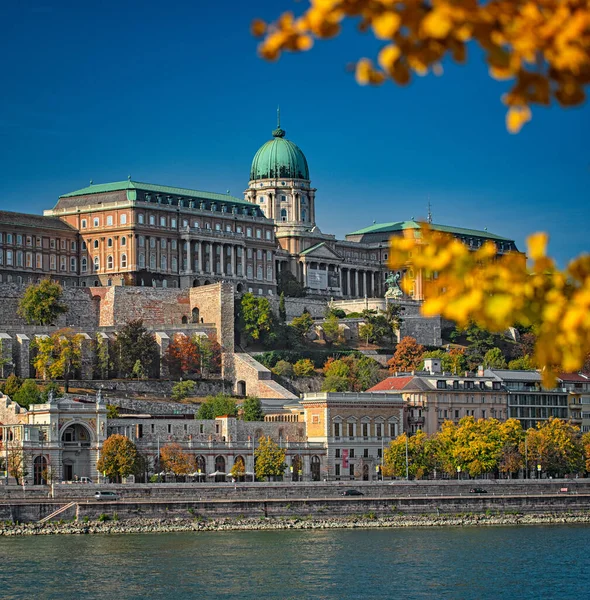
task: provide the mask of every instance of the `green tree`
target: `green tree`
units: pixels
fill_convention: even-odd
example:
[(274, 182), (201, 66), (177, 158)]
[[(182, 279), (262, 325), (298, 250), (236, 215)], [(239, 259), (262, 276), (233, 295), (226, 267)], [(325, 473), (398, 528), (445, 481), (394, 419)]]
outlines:
[(61, 387), (54, 381), (52, 381), (45, 385), (41, 393), (41, 402), (46, 404), (49, 400), (49, 397), (52, 392), (55, 399), (63, 396)]
[(278, 273), (277, 278), (277, 291), (283, 294), (287, 297), (304, 297), (306, 294), (304, 285), (298, 281), (294, 275), (289, 270), (283, 270)]
[(368, 346), (370, 340), (373, 340), (375, 337), (375, 329), (373, 324), (369, 323), (363, 323), (359, 324), (358, 331), (359, 337), (364, 340), (366, 345)]
[(202, 376), (205, 377), (211, 374), (221, 372), (221, 361), (222, 349), (220, 345), (213, 336), (195, 336), (193, 339), (198, 349), (200, 360), (200, 371)]
[(353, 364), (351, 376), (352, 382), (352, 387), (354, 391), (364, 391), (376, 385), (381, 379), (380, 375), (381, 365), (373, 359), (367, 356), (364, 356), (358, 359), (353, 360)]
[(13, 399), (15, 394), (16, 394), (22, 385), (23, 380), (15, 375), (16, 374), (11, 374), (6, 380), (4, 384), (2, 389), (3, 393)]
[(421, 362), (424, 351), (424, 347), (417, 343), (416, 339), (410, 336), (406, 336), (400, 340), (396, 347), (394, 355), (388, 362), (390, 372), (408, 372), (417, 369)]
[(220, 416), (228, 415), (233, 417), (237, 416), (238, 412), (236, 401), (231, 396), (224, 394), (218, 394), (214, 396), (208, 396), (199, 408), (195, 416), (196, 419), (203, 420), (210, 420)]
[(540, 464), (543, 472), (555, 477), (582, 472), (585, 468), (584, 449), (579, 428), (561, 419), (550, 417), (548, 421), (538, 422), (535, 429), (531, 428), (526, 433), (529, 463)]
[(326, 377), (322, 383), (321, 391), (326, 392), (343, 392), (350, 391), (351, 387), (350, 381), (348, 377), (343, 377), (333, 375)]
[(397, 333), (400, 329), (403, 322), (402, 314), (405, 310), (404, 307), (391, 301), (387, 301), (385, 311), (381, 312), (387, 324), (388, 328), (387, 332), (390, 338), (391, 343), (394, 344), (397, 338)]
[(97, 333), (95, 340), (96, 354), (95, 352), (96, 360), (96, 367), (97, 373), (100, 379), (107, 379), (109, 375), (110, 359), (109, 348), (109, 344), (108, 340)]
[(97, 470), (103, 473), (105, 477), (113, 480), (117, 483), (120, 483), (122, 478), (129, 476), (135, 471), (138, 454), (135, 444), (128, 437), (118, 434), (113, 434), (106, 439), (103, 445), (101, 454), (97, 464)]
[(492, 348), (485, 353), (483, 364), (484, 368), (489, 369), (506, 369), (507, 365), (506, 360), (502, 352), (499, 348)]
[(10, 358), (6, 357), (5, 359), (4, 354), (3, 340), (1, 338), (0, 340), (0, 376), (3, 377), (5, 376), (5, 368), (6, 366), (11, 364), (12, 362)]
[(260, 399), (252, 396), (247, 396), (242, 405), (242, 419), (245, 421), (264, 421), (264, 413), (262, 409), (262, 405)]
[(33, 363), (38, 373), (42, 375), (45, 380), (48, 376), (52, 379), (63, 379), (66, 394), (69, 390), (69, 381), (81, 367), (82, 361), (82, 351), (81, 346), (83, 338), (82, 334), (76, 334), (70, 329), (62, 329), (47, 337), (38, 337), (31, 344), (37, 351)]
[(511, 370), (533, 370), (536, 368), (533, 361), (529, 355), (526, 355), (522, 357), (512, 360), (508, 364), (508, 368)]
[(238, 328), (240, 332), (246, 339), (246, 343), (259, 342), (265, 344), (270, 344), (274, 342), (275, 338), (274, 328), (275, 328), (274, 318), (269, 300), (264, 297), (257, 297), (249, 292), (243, 295), (238, 306)]
[(196, 386), (195, 382), (190, 380), (183, 380), (175, 383), (172, 388), (172, 399), (179, 402), (193, 395), (195, 390)]
[(342, 359), (335, 359), (332, 357), (326, 361), (323, 368), (323, 372), (326, 377), (337, 377), (348, 378), (351, 374), (351, 366), (349, 361)]
[(111, 404), (107, 404), (106, 407), (107, 415), (107, 419), (114, 419), (119, 418), (120, 414), (120, 409), (118, 406)]
[(131, 373), (131, 377), (138, 380), (141, 379), (145, 379), (146, 377), (146, 373), (142, 363), (140, 359), (137, 359), (134, 364)]
[(330, 314), (325, 319), (322, 324), (322, 328), (324, 333), (324, 339), (327, 346), (330, 346), (334, 343), (339, 341), (341, 337), (339, 322), (338, 318), (334, 314)]
[(68, 309), (67, 305), (61, 302), (63, 291), (62, 286), (47, 279), (43, 279), (40, 283), (28, 285), (18, 305), (17, 314), (23, 318), (28, 324), (37, 325), (47, 325), (54, 324), (59, 316), (66, 313)]
[(309, 359), (300, 359), (293, 364), (293, 373), (295, 377), (303, 377), (301, 378), (311, 377), (315, 374), (315, 370), (313, 362)]
[(283, 360), (279, 360), (272, 369), (273, 373), (279, 376), (289, 378), (293, 377), (293, 366), (290, 362)]
[(154, 376), (157, 371), (159, 360), (159, 349), (154, 335), (149, 332), (144, 326), (142, 320), (138, 319), (130, 322), (117, 332), (114, 347), (114, 353), (116, 357), (120, 376), (125, 377), (137, 377), (139, 373), (136, 364), (138, 360), (142, 369), (148, 376)]
[(42, 401), (41, 393), (36, 383), (33, 379), (26, 379), (21, 386), (12, 399), (21, 406), (28, 409), (32, 405), (41, 403)]
[(286, 320), (287, 316), (285, 302), (285, 295), (283, 291), (280, 292), (279, 305), (279, 319), (283, 324)]
[(258, 442), (258, 447), (255, 451), (255, 473), (258, 480), (270, 479), (270, 477), (282, 477), (286, 468), (285, 457), (285, 450), (278, 447), (276, 443), (272, 441), (270, 437), (262, 437)]
[(304, 311), (301, 316), (293, 318), (293, 319), (290, 325), (297, 333), (301, 337), (305, 337), (310, 331), (314, 325), (314, 321), (309, 312)]

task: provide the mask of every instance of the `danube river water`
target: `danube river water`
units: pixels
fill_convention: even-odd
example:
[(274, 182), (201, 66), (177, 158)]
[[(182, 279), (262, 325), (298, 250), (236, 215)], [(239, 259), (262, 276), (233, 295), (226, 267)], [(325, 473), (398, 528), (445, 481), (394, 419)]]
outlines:
[(590, 592), (590, 562), (587, 549), (589, 528), (584, 526), (528, 526), (523, 527), (351, 530), (250, 531), (128, 535), (44, 536), (0, 539), (0, 596), (3, 600), (27, 598), (46, 599), (211, 599), (276, 600), (419, 599), (588, 599)]

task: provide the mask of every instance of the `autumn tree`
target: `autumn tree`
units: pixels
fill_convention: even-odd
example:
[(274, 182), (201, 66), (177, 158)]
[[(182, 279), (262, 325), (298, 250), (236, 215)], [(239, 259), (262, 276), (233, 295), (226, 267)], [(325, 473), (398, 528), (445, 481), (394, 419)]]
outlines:
[(314, 321), (309, 312), (305, 311), (299, 317), (295, 317), (291, 322), (290, 326), (296, 331), (299, 336), (303, 338), (310, 332), (314, 324)]
[(553, 477), (582, 472), (585, 468), (584, 449), (579, 428), (566, 421), (551, 417), (548, 421), (538, 422), (536, 428), (529, 429), (526, 434), (529, 461), (541, 465), (542, 471)]
[(519, 420), (512, 418), (507, 420), (499, 425), (499, 430), (502, 442), (502, 448), (498, 466), (499, 472), (509, 475), (517, 473), (525, 466), (525, 458), (524, 445), (525, 433)]
[(171, 375), (174, 377), (183, 377), (189, 375), (195, 375), (200, 373), (201, 361), (199, 346), (196, 340), (196, 336), (192, 337), (182, 334), (175, 334), (166, 351), (165, 360)]
[(17, 314), (23, 318), (28, 324), (35, 325), (53, 325), (60, 315), (65, 314), (68, 310), (67, 305), (62, 302), (63, 290), (61, 285), (48, 279), (43, 279), (40, 283), (28, 285), (18, 305)]
[(159, 349), (154, 335), (148, 331), (144, 325), (142, 318), (128, 322), (122, 329), (116, 333), (116, 337), (114, 345), (114, 352), (120, 377), (131, 377), (134, 371), (137, 373), (136, 363), (139, 362), (143, 372), (149, 376), (154, 376), (157, 372), (159, 360)]
[(37, 350), (32, 364), (45, 380), (48, 377), (52, 379), (63, 379), (66, 394), (69, 389), (69, 381), (82, 366), (82, 345), (83, 335), (74, 333), (71, 329), (62, 329), (47, 337), (36, 337), (31, 346)]
[[(430, 439), (423, 431), (419, 430), (414, 434), (409, 436), (405, 433), (392, 440), (389, 447), (384, 450), (384, 474), (396, 477), (406, 477), (406, 464), (407, 464), (409, 477), (413, 479), (421, 479), (433, 471), (434, 467), (434, 456)], [(406, 461), (406, 444), (407, 446), (407, 463)]]
[(248, 396), (242, 404), (242, 420), (247, 421), (264, 421), (264, 414), (261, 402), (259, 398), (252, 396)]
[(192, 457), (183, 451), (181, 446), (177, 443), (171, 443), (163, 446), (160, 451), (160, 464), (164, 471), (173, 473), (176, 476), (185, 476), (191, 473), (194, 467)]
[(394, 355), (388, 362), (390, 372), (408, 372), (417, 369), (420, 364), (424, 350), (424, 346), (418, 344), (415, 338), (407, 336), (400, 340), (396, 347)]
[(311, 377), (315, 375), (315, 370), (314, 363), (309, 359), (300, 359), (293, 364), (293, 373), (295, 377), (299, 377), (304, 378)]
[(508, 107), (506, 119), (507, 129), (514, 134), (531, 118), (531, 104), (546, 106), (555, 101), (563, 107), (579, 105), (585, 100), (584, 88), (590, 81), (590, 8), (585, 0), (546, 0), (534, 2), (527, 0), (439, 0), (430, 3), (419, 0), (369, 2), (365, 0), (326, 0), (311, 2), (311, 6), (296, 19), (291, 12), (284, 13), (272, 25), (256, 19), (251, 27), (255, 36), (266, 36), (259, 48), (260, 55), (269, 60), (277, 60), (284, 51), (305, 51), (313, 47), (314, 40), (336, 37), (348, 21), (356, 20), (361, 33), (371, 32), (381, 45), (376, 60), (361, 57), (355, 68), (357, 82), (362, 85), (378, 85), (389, 79), (399, 85), (407, 85), (414, 74), (442, 73), (442, 63), (449, 59), (463, 64), (467, 59), (467, 46), (478, 46), (483, 50), (490, 75), (497, 80), (513, 80), (512, 88), (501, 98)]
[(258, 442), (258, 446), (255, 451), (255, 473), (258, 480), (270, 479), (272, 477), (282, 477), (286, 466), (285, 458), (286, 456), (285, 450), (281, 448), (269, 437), (261, 437)]
[(239, 455), (234, 462), (229, 474), (234, 480), (238, 480), (244, 477), (246, 472), (245, 464), (243, 458)]
[(590, 473), (590, 432), (586, 432), (582, 437), (582, 442), (584, 450), (586, 471)]
[(101, 454), (97, 464), (97, 470), (103, 473), (105, 476), (119, 484), (122, 479), (134, 473), (138, 454), (135, 444), (128, 437), (118, 434), (113, 434), (106, 439), (103, 445)]
[(200, 406), (195, 416), (196, 419), (203, 420), (209, 420), (226, 415), (234, 417), (237, 416), (238, 411), (236, 402), (231, 396), (224, 394), (218, 394), (214, 396), (208, 396)]
[(536, 368), (533, 361), (529, 355), (525, 355), (521, 357), (511, 360), (508, 364), (508, 368), (511, 370), (533, 370)]
[(27, 457), (19, 442), (14, 441), (7, 443), (7, 448), (5, 448), (5, 454), (7, 462), (7, 467), (8, 475), (15, 478), (17, 485), (22, 485), (24, 479), (29, 475), (27, 462)]

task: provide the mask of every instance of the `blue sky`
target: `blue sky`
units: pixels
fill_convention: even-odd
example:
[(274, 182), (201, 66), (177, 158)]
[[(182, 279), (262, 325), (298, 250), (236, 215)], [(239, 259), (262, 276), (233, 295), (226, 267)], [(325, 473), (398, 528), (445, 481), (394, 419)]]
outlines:
[(44, 0), (25, 0), (3, 7), (3, 30), (0, 42), (2, 89), (0, 96), (0, 205), (3, 209), (37, 212), (54, 205), (59, 195), (95, 183), (127, 179), (224, 192), (241, 197), (247, 183), (251, 159), (275, 126), (276, 105), (281, 105), (282, 126), (306, 154), (313, 183), (317, 188), (317, 220), (322, 230), (340, 236), (369, 224), (425, 217), (429, 197), (435, 222), (488, 230), (515, 239), (522, 250), (527, 233), (544, 229), (551, 234), (550, 251), (562, 263), (588, 249), (590, 170), (589, 146), (590, 106), (569, 110), (535, 108), (532, 120), (517, 137), (507, 134), (504, 124), (505, 108), (499, 99), (506, 86), (489, 78), (481, 56), (472, 51), (468, 67), (445, 64), (444, 76), (419, 78), (403, 89), (390, 84), (377, 88), (358, 87), (345, 65), (364, 55), (373, 56), (379, 45), (370, 37), (356, 34), (350, 26), (339, 39), (318, 43), (310, 53), (283, 56), (277, 63), (267, 63), (256, 57), (256, 42), (248, 32), (253, 17), (273, 18), (283, 9), (302, 10), (307, 3), (287, 0), (239, 2), (83, 2)]

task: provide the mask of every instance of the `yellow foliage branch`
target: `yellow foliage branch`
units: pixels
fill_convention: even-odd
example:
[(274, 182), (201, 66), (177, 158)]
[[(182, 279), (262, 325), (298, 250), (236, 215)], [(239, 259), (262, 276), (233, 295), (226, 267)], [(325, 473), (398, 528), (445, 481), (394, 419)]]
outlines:
[(360, 85), (378, 85), (389, 79), (401, 85), (409, 84), (412, 74), (425, 75), (431, 70), (436, 74), (442, 74), (441, 61), (448, 57), (461, 63), (466, 61), (468, 43), (474, 41), (485, 51), (491, 77), (498, 79), (514, 79), (514, 85), (502, 99), (509, 108), (506, 119), (507, 130), (515, 134), (531, 117), (530, 105), (549, 105), (553, 99), (563, 106), (580, 105), (585, 99), (584, 87), (590, 83), (590, 0), (428, 0), (310, 0), (310, 7), (298, 19), (290, 12), (284, 12), (274, 24), (256, 20), (251, 24), (254, 36), (265, 36), (259, 47), (260, 56), (268, 60), (277, 60), (284, 51), (307, 51), (313, 46), (314, 40), (335, 37), (340, 33), (342, 24), (346, 19), (356, 19), (361, 32), (371, 30), (376, 38), (385, 42), (375, 61), (363, 57), (356, 63), (356, 79)]
[[(590, 352), (590, 255), (583, 255), (572, 261), (565, 270), (559, 270), (552, 259), (546, 256), (547, 235), (543, 233), (532, 234), (527, 240), (529, 265), (522, 253), (512, 252), (498, 256), (495, 245), (489, 241), (474, 252), (453, 236), (430, 229), (424, 222), (420, 230), (407, 230), (404, 237), (391, 239), (390, 268), (395, 269), (411, 264), (414, 270), (423, 272), (425, 300), (421, 312), (427, 316), (440, 315), (464, 326), (472, 321), (491, 331), (503, 331), (516, 324), (534, 327), (537, 334), (535, 360), (543, 369), (544, 384), (550, 387), (554, 385), (556, 373), (560, 371), (576, 371), (582, 368), (585, 358)], [(410, 281), (401, 281), (405, 291), (409, 291)], [(430, 277), (435, 271), (438, 277)]]

